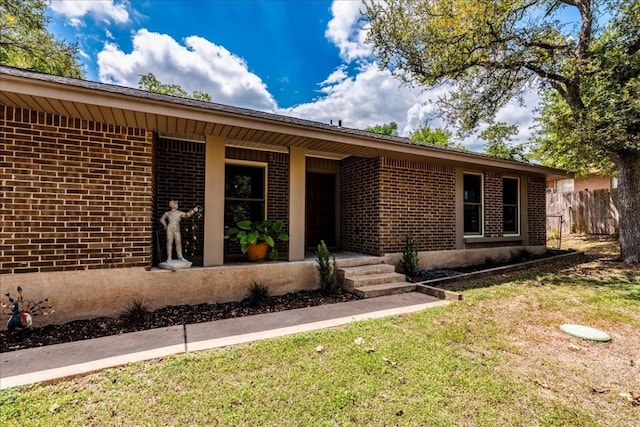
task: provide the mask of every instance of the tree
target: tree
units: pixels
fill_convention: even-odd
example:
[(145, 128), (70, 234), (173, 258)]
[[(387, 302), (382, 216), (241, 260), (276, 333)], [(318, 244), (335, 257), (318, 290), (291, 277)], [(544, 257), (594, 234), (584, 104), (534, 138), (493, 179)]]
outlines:
[(393, 121), (388, 123), (376, 125), (369, 127), (365, 128), (365, 131), (383, 135), (392, 136), (398, 136), (398, 132), (397, 128), (398, 126), (396, 122)]
[(190, 94), (183, 89), (180, 85), (174, 84), (165, 84), (159, 81), (152, 72), (144, 75), (141, 75), (138, 83), (138, 87), (143, 90), (156, 93), (198, 100), (202, 101), (211, 102), (211, 97), (208, 93), (197, 91), (195, 91)]
[(430, 126), (426, 125), (419, 128), (413, 131), (409, 136), (411, 140), (439, 146), (444, 147), (451, 147), (450, 139), (451, 141), (451, 132), (441, 128), (436, 128), (432, 129)]
[(528, 160), (522, 144), (512, 145), (511, 140), (518, 132), (518, 128), (514, 125), (508, 125), (503, 122), (498, 122), (488, 127), (480, 133), (480, 138), (487, 142), (483, 152), (488, 155), (504, 159), (527, 162)]
[[(445, 83), (452, 85), (452, 93), (441, 100), (443, 115), (463, 132), (470, 132), (482, 122), (490, 123), (498, 110), (514, 98), (522, 100), (523, 93), (534, 88), (557, 97), (560, 117), (551, 112), (548, 116), (556, 121), (555, 131), (561, 131), (560, 143), (556, 144), (557, 155), (569, 158), (589, 154), (592, 159), (609, 158), (619, 170), (618, 197), (621, 257), (627, 263), (640, 263), (640, 18), (640, 0), (476, 0), (388, 0), (382, 4), (368, 0), (365, 14), (370, 27), (368, 37), (381, 64), (403, 79), (431, 87)], [(567, 24), (562, 18), (573, 11), (577, 15), (577, 26)]]
[(77, 43), (68, 43), (57, 38), (48, 31), (47, 26), (50, 19), (44, 14), (49, 2), (42, 0), (0, 0), (0, 64), (52, 74), (76, 78), (82, 78), (84, 73), (78, 58), (79, 47)]
[(450, 131), (440, 128), (431, 128), (428, 124), (415, 130), (409, 135), (409, 139), (416, 141), (446, 148), (451, 148), (466, 151), (466, 147), (458, 143), (452, 141), (452, 135)]

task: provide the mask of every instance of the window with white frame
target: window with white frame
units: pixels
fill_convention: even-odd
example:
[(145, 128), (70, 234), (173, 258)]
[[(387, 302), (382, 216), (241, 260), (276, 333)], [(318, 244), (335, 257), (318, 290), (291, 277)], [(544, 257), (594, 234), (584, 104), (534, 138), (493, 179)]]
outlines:
[(483, 231), (482, 224), (483, 220), (482, 213), (482, 201), (483, 195), (482, 191), (483, 183), (482, 175), (478, 174), (463, 174), (463, 193), (464, 215), (464, 235), (482, 235)]
[(512, 234), (519, 234), (519, 179), (515, 178), (503, 178), (503, 232), (505, 235)]
[(265, 219), (266, 193), (266, 165), (260, 164), (242, 164), (226, 163), (225, 168), (225, 229), (235, 226), (237, 222), (244, 220), (257, 221)]
[(574, 180), (572, 179), (563, 179), (561, 180), (557, 180), (556, 185), (556, 191), (559, 192), (573, 192), (574, 190)]

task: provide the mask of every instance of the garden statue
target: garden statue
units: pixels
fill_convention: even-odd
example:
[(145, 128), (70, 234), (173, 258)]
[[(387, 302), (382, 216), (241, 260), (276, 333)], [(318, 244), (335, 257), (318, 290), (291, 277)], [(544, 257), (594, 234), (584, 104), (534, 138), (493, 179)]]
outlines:
[[(166, 231), (166, 238), (167, 260), (159, 264), (160, 268), (172, 270), (183, 269), (191, 268), (192, 263), (185, 259), (182, 252), (182, 244), (180, 228), (180, 223), (183, 218), (188, 218), (203, 210), (199, 207), (195, 207), (186, 213), (182, 211), (178, 210), (178, 202), (173, 200), (169, 202), (171, 210), (164, 213), (160, 219), (161, 224), (163, 225)], [(172, 257), (173, 247), (174, 241), (178, 259), (173, 261)]]
[(5, 294), (9, 301), (9, 305), (2, 303), (1, 306), (3, 310), (10, 306), (10, 316), (7, 325), (7, 329), (11, 332), (18, 329), (24, 329), (31, 328), (33, 323), (33, 316), (50, 314), (54, 312), (51, 302), (52, 301), (50, 297), (37, 302), (25, 300), (22, 294), (22, 289), (20, 286), (17, 287), (18, 295), (15, 299), (11, 297), (10, 293)]

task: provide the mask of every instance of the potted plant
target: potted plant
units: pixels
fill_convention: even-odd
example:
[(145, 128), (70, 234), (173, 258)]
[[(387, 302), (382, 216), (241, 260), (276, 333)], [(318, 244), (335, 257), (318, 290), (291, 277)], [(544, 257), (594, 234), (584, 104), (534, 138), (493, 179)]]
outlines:
[(241, 247), (241, 251), (247, 255), (248, 260), (253, 261), (265, 260), (269, 248), (275, 254), (275, 240), (288, 241), (288, 235), (282, 233), (283, 223), (281, 220), (273, 221), (269, 220), (255, 221), (244, 220), (237, 223), (235, 227), (229, 229), (228, 234), (231, 240), (240, 242)]

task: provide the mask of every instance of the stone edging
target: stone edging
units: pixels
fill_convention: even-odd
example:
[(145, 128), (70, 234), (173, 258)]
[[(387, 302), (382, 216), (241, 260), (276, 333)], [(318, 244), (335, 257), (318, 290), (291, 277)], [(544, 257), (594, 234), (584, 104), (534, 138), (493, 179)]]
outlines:
[(475, 272), (459, 274), (459, 275), (429, 280), (416, 283), (416, 291), (442, 299), (457, 301), (463, 299), (463, 295), (455, 292), (439, 288), (434, 285), (454, 282), (463, 279), (474, 279), (521, 269), (534, 265), (555, 261), (560, 259), (583, 256), (585, 251), (575, 251), (550, 257), (534, 260), (512, 265), (492, 268)]

